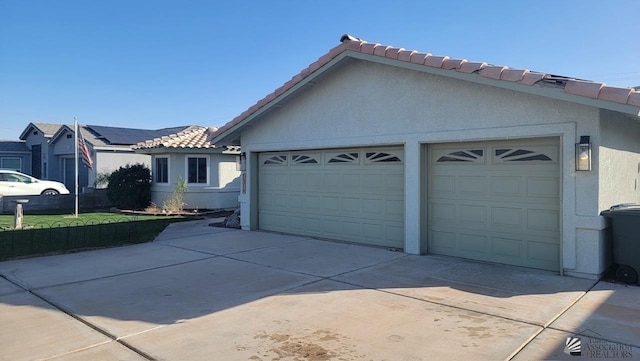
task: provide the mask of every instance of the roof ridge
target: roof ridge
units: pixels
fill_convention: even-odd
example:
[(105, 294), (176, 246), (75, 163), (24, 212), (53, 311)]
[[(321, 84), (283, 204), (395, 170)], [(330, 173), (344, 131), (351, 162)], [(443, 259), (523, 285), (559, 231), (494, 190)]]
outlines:
[(350, 50), (416, 64), (440, 68), (444, 70), (454, 70), (465, 73), (476, 73), (482, 76), (496, 80), (515, 82), (526, 85), (533, 85), (541, 81), (552, 79), (556, 81), (561, 80), (565, 92), (570, 94), (635, 106), (640, 106), (640, 91), (632, 87), (623, 87), (609, 86), (602, 82), (591, 81), (539, 72), (533, 72), (527, 69), (518, 69), (488, 64), (483, 62), (470, 62), (466, 59), (454, 59), (447, 56), (435, 56), (429, 53), (421, 53), (413, 50), (369, 43), (359, 38), (346, 34), (341, 37), (341, 42)]

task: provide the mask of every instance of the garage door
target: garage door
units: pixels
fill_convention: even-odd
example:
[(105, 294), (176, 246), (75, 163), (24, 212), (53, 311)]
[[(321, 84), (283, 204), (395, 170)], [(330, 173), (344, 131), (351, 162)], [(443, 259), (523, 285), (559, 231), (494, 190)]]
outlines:
[(370, 148), (275, 152), (259, 154), (259, 197), (258, 216), (260, 229), (398, 248), (404, 248), (404, 153), (401, 147), (387, 148)]
[(428, 146), (427, 183), (428, 244), (430, 253), (447, 255), (552, 270), (559, 270), (560, 218), (560, 190), (559, 145), (557, 137), (514, 141), (480, 142), (432, 145)]

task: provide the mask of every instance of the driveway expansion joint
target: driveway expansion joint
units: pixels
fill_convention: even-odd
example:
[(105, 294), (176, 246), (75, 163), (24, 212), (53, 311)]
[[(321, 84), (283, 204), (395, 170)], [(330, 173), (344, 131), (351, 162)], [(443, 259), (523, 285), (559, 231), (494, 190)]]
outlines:
[(115, 274), (92, 278), (63, 283), (44, 286), (40, 287), (30, 288), (23, 288), (29, 291), (35, 291), (58, 287), (95, 281), (129, 275), (136, 274), (157, 270), (174, 267), (197, 262), (209, 260), (219, 256), (213, 255), (210, 257), (205, 257), (197, 259), (181, 262), (175, 263), (154, 267), (138, 270), (119, 273)]
[[(154, 361), (155, 359), (147, 354), (121, 341), (114, 335), (94, 324), (86, 320), (63, 307), (57, 304), (45, 297), (37, 293), (23, 287), (19, 284), (8, 279), (6, 280), (19, 287), (29, 294), (44, 302), (52, 307), (84, 325), (110, 339), (111, 340), (78, 349), (72, 350), (64, 354), (71, 354), (112, 342), (116, 342), (129, 349), (144, 358), (150, 361)], [(50, 359), (61, 355), (54, 355), (49, 358)]]
[[(524, 344), (513, 352), (509, 359), (509, 360), (513, 358), (517, 355), (538, 336), (542, 332), (547, 329), (551, 329), (558, 330), (549, 326), (553, 325), (552, 324), (590, 292), (602, 279), (599, 279), (594, 281), (594, 282), (588, 289), (584, 291), (577, 297), (565, 307), (555, 316), (553, 317), (541, 327), (543, 328), (531, 338), (527, 341), (523, 343)], [(567, 331), (559, 330), (558, 331), (566, 332)]]

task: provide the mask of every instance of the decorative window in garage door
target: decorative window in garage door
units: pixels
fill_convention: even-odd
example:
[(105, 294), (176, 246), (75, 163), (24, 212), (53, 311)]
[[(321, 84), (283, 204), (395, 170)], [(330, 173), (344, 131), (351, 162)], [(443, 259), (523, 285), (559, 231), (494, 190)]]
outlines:
[(471, 149), (469, 150), (461, 150), (449, 151), (445, 154), (438, 157), (436, 162), (440, 163), (453, 162), (479, 163), (484, 163), (484, 149)]
[(266, 165), (287, 165), (287, 155), (274, 155), (264, 160), (263, 164)]
[(346, 152), (348, 153), (329, 154), (329, 159), (326, 163), (341, 164), (348, 164), (359, 163), (359, 153), (357, 152)]
[(401, 152), (399, 151), (397, 152), (366, 152), (366, 156), (365, 161), (366, 164), (375, 163), (402, 163), (401, 156)]
[(532, 162), (532, 161), (553, 162), (557, 161), (558, 148), (554, 146), (541, 146), (537, 147), (517, 148), (496, 148), (494, 151), (494, 162), (497, 163)]
[(319, 164), (318, 160), (319, 156), (318, 155), (310, 154), (293, 154), (291, 159), (292, 161), (292, 165), (313, 164)]

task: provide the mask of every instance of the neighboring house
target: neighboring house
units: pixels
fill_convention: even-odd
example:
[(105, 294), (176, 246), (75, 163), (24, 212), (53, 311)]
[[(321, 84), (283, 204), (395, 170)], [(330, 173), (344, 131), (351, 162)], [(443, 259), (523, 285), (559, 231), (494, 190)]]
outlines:
[(9, 169), (18, 171), (23, 173), (27, 173), (31, 172), (31, 151), (23, 141), (0, 141), (0, 169)]
[(191, 126), (183, 131), (138, 143), (133, 147), (137, 153), (152, 155), (152, 201), (161, 208), (167, 198), (172, 195), (176, 187), (176, 183), (180, 177), (187, 182), (188, 192), (184, 194), (185, 209), (208, 209), (233, 208), (238, 206), (239, 184), (240, 171), (238, 170), (237, 159), (239, 155), (239, 147), (217, 147), (210, 142), (217, 129), (197, 126)]
[[(130, 146), (153, 137), (160, 137), (187, 128), (181, 127), (152, 130), (88, 125), (80, 127), (94, 162), (92, 170), (83, 166), (81, 160), (79, 170), (79, 187), (81, 191), (95, 186), (97, 174), (109, 174), (123, 165), (141, 163), (151, 167), (151, 156), (135, 153)], [(44, 123), (30, 123), (20, 137), (31, 150), (32, 156), (32, 175), (37, 178), (56, 180), (64, 183), (67, 188), (73, 192), (75, 188), (75, 139), (73, 125), (68, 125)]]
[[(247, 168), (240, 197), (242, 229), (260, 229), (327, 238), (402, 249), (411, 254), (429, 253), (552, 270), (583, 277), (599, 277), (611, 263), (606, 220), (598, 214), (615, 204), (640, 201), (639, 176), (640, 152), (640, 92), (630, 88), (616, 88), (593, 82), (439, 56), (366, 42), (345, 34), (341, 44), (219, 130), (212, 143), (241, 146)], [(593, 151), (576, 153), (576, 144), (588, 137)], [(576, 171), (577, 165), (590, 165), (592, 170)]]
[(49, 151), (49, 141), (54, 134), (62, 127), (62, 124), (42, 123), (35, 122), (37, 123), (30, 123), (25, 129), (20, 136), (20, 139), (24, 141), (26, 145), (31, 152), (31, 171), (29, 174), (36, 178), (43, 179), (61, 180), (57, 178), (49, 178), (49, 174), (48, 172), (49, 166), (54, 160), (53, 156)]

